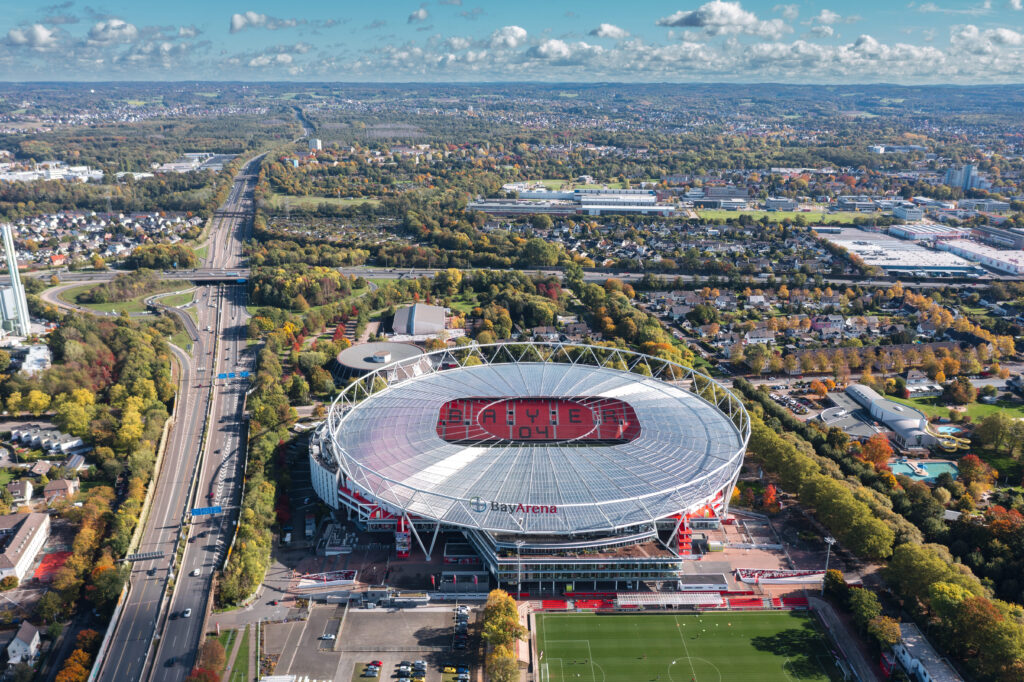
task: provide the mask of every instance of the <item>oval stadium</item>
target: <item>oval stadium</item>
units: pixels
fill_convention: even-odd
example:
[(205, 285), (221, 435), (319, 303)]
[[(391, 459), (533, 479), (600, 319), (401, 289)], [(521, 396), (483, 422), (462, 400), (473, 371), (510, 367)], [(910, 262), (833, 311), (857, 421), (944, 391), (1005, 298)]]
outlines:
[[(706, 375), (663, 359), (632, 352), (578, 344), (508, 343), (445, 350), (396, 361), (368, 372), (345, 388), (310, 441), (313, 488), (326, 503), (366, 530), (393, 532), (399, 558), (417, 548), (429, 562), (440, 534), (459, 533), (497, 581), (551, 585), (582, 579), (605, 583), (636, 580), (674, 582), (690, 549), (692, 530), (716, 525), (725, 512), (743, 460), (750, 429), (747, 414), (737, 398)], [(404, 365), (416, 362), (415, 373)]]

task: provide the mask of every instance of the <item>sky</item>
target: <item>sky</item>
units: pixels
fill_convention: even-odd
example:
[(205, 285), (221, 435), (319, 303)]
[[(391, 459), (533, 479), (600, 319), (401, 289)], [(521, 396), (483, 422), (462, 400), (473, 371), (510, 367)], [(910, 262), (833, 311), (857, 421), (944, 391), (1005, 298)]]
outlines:
[(200, 0), (153, 2), (116, 0), (95, 5), (73, 0), (57, 4), (20, 0), (0, 13), (0, 81), (196, 80), (421, 82), (526, 81), (575, 82), (731, 82), (960, 84), (1021, 83), (1024, 79), (1024, 0), (859, 0), (708, 1), (552, 0), (461, 0), (401, 1), (307, 0), (301, 3)]

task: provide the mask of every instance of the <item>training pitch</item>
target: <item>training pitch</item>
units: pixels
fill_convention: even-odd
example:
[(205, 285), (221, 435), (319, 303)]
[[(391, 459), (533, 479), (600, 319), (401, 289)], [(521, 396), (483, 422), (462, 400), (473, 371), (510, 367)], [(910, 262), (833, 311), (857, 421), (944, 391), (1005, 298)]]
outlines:
[(644, 615), (537, 614), (537, 648), (542, 653), (539, 682), (715, 682), (754, 681), (761, 682), (838, 681), (843, 679), (830, 650), (830, 644), (813, 619), (806, 612), (727, 612), (714, 614)]

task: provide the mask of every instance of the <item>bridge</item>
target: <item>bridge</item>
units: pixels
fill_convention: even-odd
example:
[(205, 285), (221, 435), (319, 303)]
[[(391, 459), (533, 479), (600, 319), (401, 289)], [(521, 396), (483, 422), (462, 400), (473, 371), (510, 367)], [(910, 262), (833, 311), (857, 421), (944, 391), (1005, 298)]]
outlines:
[[(171, 270), (155, 271), (161, 280), (188, 281), (202, 283), (216, 283), (220, 282), (235, 283), (248, 280), (251, 273), (250, 268), (202, 268), (187, 270)], [(119, 274), (125, 274), (132, 271), (122, 270), (107, 270), (86, 272), (64, 271), (60, 272), (46, 271), (23, 273), (23, 277), (34, 277), (38, 279), (48, 279), (55, 276), (63, 283), (81, 282), (85, 283), (110, 281)], [(7, 286), (10, 282), (9, 276), (0, 276), (0, 284)]]

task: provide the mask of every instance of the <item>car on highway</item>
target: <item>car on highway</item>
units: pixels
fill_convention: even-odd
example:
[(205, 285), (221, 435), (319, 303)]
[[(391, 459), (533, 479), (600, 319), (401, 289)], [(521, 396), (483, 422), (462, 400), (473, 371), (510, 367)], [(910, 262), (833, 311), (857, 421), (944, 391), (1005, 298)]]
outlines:
[(201, 569), (197, 568), (190, 573), (194, 577), (199, 577), (201, 574)]
[(154, 567), (147, 570), (147, 575), (150, 576), (154, 576), (158, 570)]
[(336, 635), (329, 633), (325, 633), (319, 637), (320, 640), (331, 641), (335, 640), (336, 639)]
[(182, 618), (190, 618), (192, 612), (192, 608), (186, 608), (182, 613)]
[(175, 665), (176, 661), (176, 657), (173, 656), (168, 658), (165, 662), (165, 667), (172, 667)]

